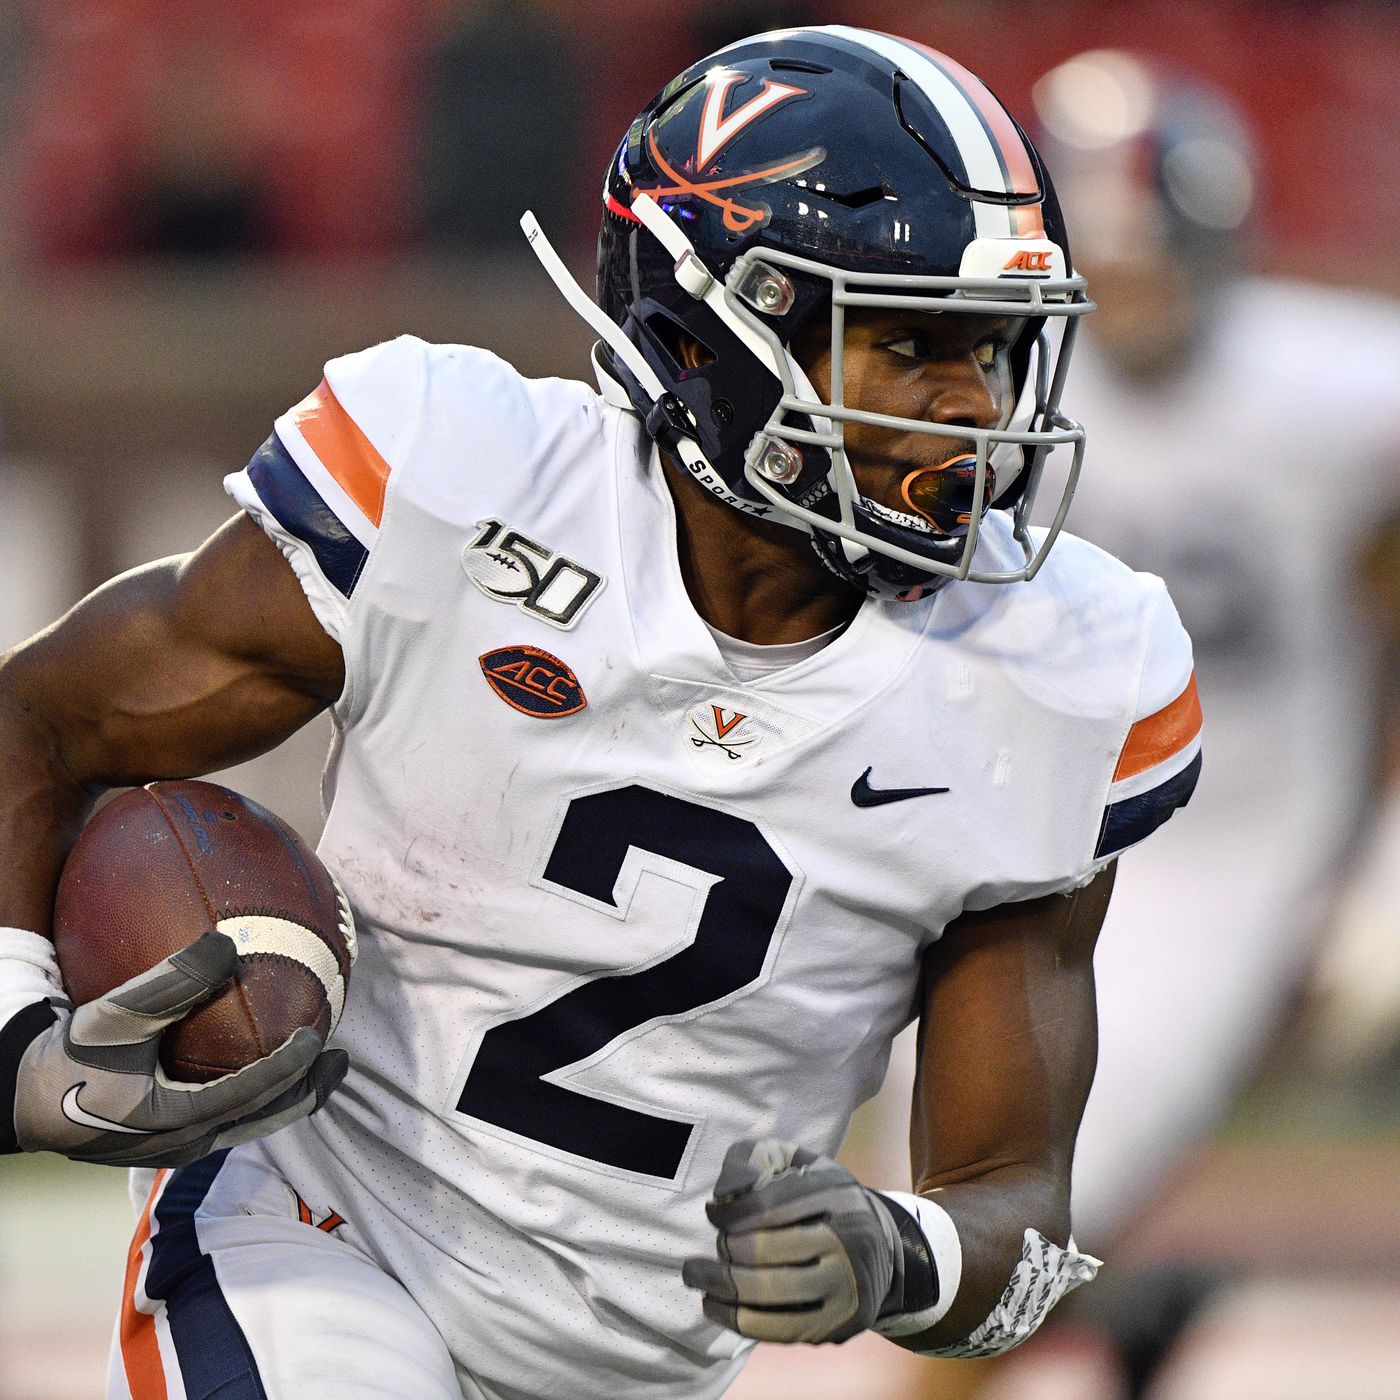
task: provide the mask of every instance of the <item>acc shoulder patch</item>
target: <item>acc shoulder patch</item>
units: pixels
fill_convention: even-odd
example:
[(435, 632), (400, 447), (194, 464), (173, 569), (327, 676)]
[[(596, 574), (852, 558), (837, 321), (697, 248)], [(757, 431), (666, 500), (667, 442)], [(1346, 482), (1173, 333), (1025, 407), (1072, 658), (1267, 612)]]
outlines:
[(586, 707), (587, 699), (577, 678), (570, 667), (552, 654), (528, 645), (501, 647), (481, 656), (479, 662), (486, 680), (496, 694), (509, 705), (522, 713), (541, 718), (558, 718), (576, 713)]

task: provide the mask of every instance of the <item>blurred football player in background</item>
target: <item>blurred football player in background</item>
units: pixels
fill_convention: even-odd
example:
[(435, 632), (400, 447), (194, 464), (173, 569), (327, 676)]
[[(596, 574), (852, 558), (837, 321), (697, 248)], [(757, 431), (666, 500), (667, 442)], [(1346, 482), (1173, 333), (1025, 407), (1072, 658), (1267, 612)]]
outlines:
[(1352, 869), (1337, 900), (1333, 930), (1323, 950), (1305, 1009), (1307, 1059), (1311, 1064), (1334, 1072), (1375, 1073), (1393, 1085), (1400, 1051), (1400, 829), (1400, 514), (1398, 510), (1383, 521), (1370, 543), (1364, 559), (1362, 601), (1380, 641), (1380, 665), (1375, 689), (1380, 717), (1381, 788), (1373, 815), (1366, 825)]
[[(1090, 466), (1074, 504), (1075, 530), (1167, 582), (1195, 641), (1201, 698), (1211, 718), (1213, 763), (1201, 782), (1191, 817), (1124, 862), (1097, 954), (1101, 1053), (1073, 1168), (1076, 1231), (1096, 1248), (1111, 1249), (1230, 1104), (1278, 1036), (1315, 958), (1360, 818), (1374, 798), (1376, 676), (1357, 599), (1367, 545), (1376, 574), (1386, 545), (1371, 538), (1378, 512), (1400, 499), (1395, 423), (1400, 415), (1400, 312), (1383, 297), (1253, 275), (1251, 220), (1261, 200), (1249, 133), (1224, 94), (1168, 65), (1126, 52), (1099, 49), (1051, 70), (1034, 89), (1041, 146), (1077, 230), (1076, 266), (1090, 278), (1099, 308), (1076, 359), (1076, 399), (1095, 431)], [(1190, 1276), (1122, 1277), (1079, 1310), (1103, 1314), (1126, 1356), (1125, 1383), (1136, 1391), (1196, 1300)], [(1377, 613), (1397, 603), (1376, 585)]]
[(1358, 820), (1374, 788), (1374, 676), (1357, 599), (1364, 550), (1384, 509), (1400, 499), (1400, 457), (1393, 428), (1400, 412), (1400, 311), (1380, 296), (1251, 275), (1250, 217), (1256, 205), (1256, 169), (1247, 130), (1222, 94), (1170, 68), (1127, 53), (1096, 50), (1047, 73), (1034, 94), (1046, 157), (1079, 230), (1075, 263), (1093, 280), (1100, 308), (1076, 362), (1076, 388), (1095, 429), (1095, 463), (1075, 501), (1076, 529), (1168, 583), (1195, 640), (1200, 688), (1223, 754), (1201, 784), (1192, 819), (1127, 861), (1096, 962), (1101, 980), (1101, 1059), (1075, 1163), (1076, 1220), (1086, 1237), (1105, 1243), (1149, 1200), (1181, 1153), (1220, 1112), (1265, 1047), (1305, 970)]

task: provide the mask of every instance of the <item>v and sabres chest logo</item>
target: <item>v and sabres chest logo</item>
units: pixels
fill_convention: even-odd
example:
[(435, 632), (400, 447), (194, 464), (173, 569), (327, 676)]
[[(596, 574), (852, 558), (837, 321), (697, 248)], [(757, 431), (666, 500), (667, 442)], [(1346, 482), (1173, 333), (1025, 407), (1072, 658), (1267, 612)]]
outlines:
[(690, 728), (689, 741), (691, 747), (708, 755), (721, 756), (729, 762), (742, 761), (758, 743), (760, 736), (754, 725), (748, 723), (750, 716), (738, 710), (728, 709), (716, 703), (710, 702), (693, 709), (687, 716)]
[(489, 518), (479, 522), (479, 535), (463, 550), (462, 565), (469, 578), (486, 595), (498, 601), (516, 604), (523, 612), (557, 629), (571, 629), (606, 582), (602, 575), (511, 528), (498, 519)]
[[(766, 223), (772, 212), (760, 203), (742, 203), (735, 196), (738, 191), (797, 175), (825, 160), (825, 149), (818, 147), (777, 159), (758, 168), (703, 179), (721, 155), (740, 134), (780, 106), (809, 95), (809, 90), (763, 77), (757, 91), (741, 98), (733, 89), (749, 82), (749, 75), (721, 67), (709, 71), (701, 88), (703, 96), (694, 153), (676, 163), (662, 149), (654, 123), (647, 133), (648, 152), (657, 170), (672, 183), (645, 190), (655, 201), (687, 195), (721, 209), (725, 228), (739, 234)], [(687, 101), (672, 120), (679, 119), (680, 111), (694, 106)], [(619, 207), (613, 212), (629, 213)]]

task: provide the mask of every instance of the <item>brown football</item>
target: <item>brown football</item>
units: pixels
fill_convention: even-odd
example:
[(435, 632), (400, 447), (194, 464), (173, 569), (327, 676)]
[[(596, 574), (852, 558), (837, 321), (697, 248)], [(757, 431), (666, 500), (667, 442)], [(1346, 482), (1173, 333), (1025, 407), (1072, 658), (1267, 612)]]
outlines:
[(235, 982), (164, 1032), (160, 1058), (168, 1076), (204, 1083), (242, 1067), (270, 1051), (303, 1025), (329, 1036), (339, 1017), (355, 949), (353, 919), (339, 886), (318, 858), (284, 822), (260, 805), (226, 788), (200, 781), (163, 781), (126, 792), (97, 813), (82, 832), (63, 869), (55, 901), (54, 940), (65, 987), (77, 1005), (90, 1001), (214, 929), (231, 936), (241, 955)]

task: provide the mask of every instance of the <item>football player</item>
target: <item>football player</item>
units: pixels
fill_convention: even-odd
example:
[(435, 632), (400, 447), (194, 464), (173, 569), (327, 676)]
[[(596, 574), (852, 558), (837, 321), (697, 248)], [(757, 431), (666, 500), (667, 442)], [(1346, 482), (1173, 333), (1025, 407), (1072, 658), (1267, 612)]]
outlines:
[[(1095, 1057), (1092, 951), (1120, 851), (1147, 835), (1189, 796), (1201, 759), (1190, 646), (1162, 585), (1061, 531), (1084, 437), (1059, 404), (1078, 317), (1090, 309), (1047, 174), (1017, 124), (978, 79), (944, 55), (871, 31), (835, 27), (775, 32), (725, 48), (676, 77), (635, 120), (606, 173), (597, 305), (574, 285), (532, 219), (523, 222), (542, 263), (597, 332), (598, 386), (526, 379), (484, 350), (401, 339), (337, 360), (227, 487), (243, 512), (196, 552), (117, 579), (6, 662), (5, 904), (0, 989), (10, 1146), (157, 1165), (131, 1254), (110, 1395), (491, 1398), (720, 1395), (756, 1340), (837, 1342), (870, 1328), (922, 1353), (976, 1357), (1012, 1348), (1098, 1266), (1070, 1238), (1068, 1167)], [(148, 1033), (229, 971), (200, 953), (69, 1017), (43, 930), (61, 853), (98, 786), (208, 771), (271, 745), (327, 706), (337, 720), (322, 854), (350, 893), (362, 935), (357, 979), (337, 1038), (353, 1069), (315, 1117), (342, 1063), (295, 1043), (241, 1076), (190, 1092), (151, 1069)], [(922, 1024), (912, 1192), (875, 1193), (831, 1160), (854, 1107), (879, 1085), (893, 1035), (914, 1017)], [(1047, 530), (1028, 523), (1053, 446), (1074, 461)]]
[[(1212, 719), (1215, 755), (1191, 815), (1126, 865), (1098, 952), (1101, 1060), (1075, 1157), (1074, 1218), (1087, 1246), (1108, 1247), (1150, 1203), (1188, 1151), (1223, 1113), (1279, 1029), (1321, 935), (1328, 903), (1372, 781), (1372, 682), (1357, 595), (1363, 535), (1386, 504), (1400, 501), (1393, 423), (1400, 408), (1400, 309), (1387, 299), (1253, 272), (1258, 164), (1244, 119), (1218, 88), (1144, 55), (1101, 49), (1082, 54), (1046, 74), (1034, 91), (1043, 144), (1077, 230), (1077, 259), (1102, 308), (1076, 352), (1075, 401), (1095, 430), (1095, 455), (1115, 469), (1092, 473), (1076, 500), (1076, 519), (1089, 537), (1167, 580), (1194, 640), (1202, 699)], [(1315, 402), (1319, 413), (1281, 413), (1280, 407)], [(1190, 890), (1179, 889), (1182, 870), (1196, 872)]]

